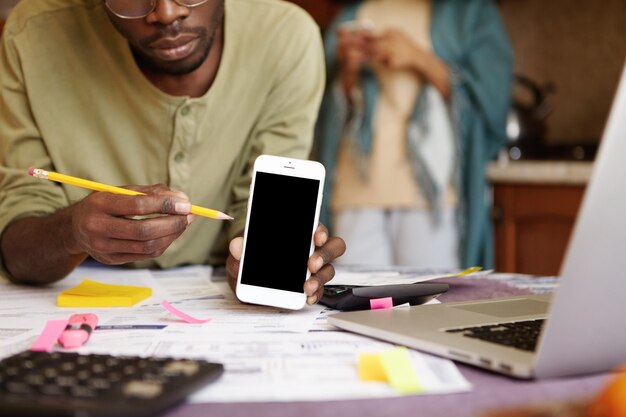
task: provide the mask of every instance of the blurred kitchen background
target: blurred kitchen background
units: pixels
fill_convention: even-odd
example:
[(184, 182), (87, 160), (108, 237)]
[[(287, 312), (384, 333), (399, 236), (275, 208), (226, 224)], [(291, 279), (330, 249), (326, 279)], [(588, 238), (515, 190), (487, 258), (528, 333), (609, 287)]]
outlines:
[[(599, 140), (626, 54), (626, 0), (502, 0), (498, 2), (515, 54), (515, 73), (520, 76), (514, 90), (515, 107), (520, 116), (520, 132), (512, 127), (509, 133), (513, 142), (516, 136), (548, 147), (561, 147), (557, 149), (532, 150), (533, 158), (554, 158), (591, 159), (594, 147)], [(326, 27), (344, 2), (335, 0), (291, 0), (310, 12), (322, 28)], [(589, 146), (591, 154), (583, 154), (579, 151), (571, 153), (576, 145)], [(521, 158), (532, 156), (522, 152)]]
[[(626, 56), (626, 0), (499, 0), (499, 6), (515, 53), (515, 82), (507, 132), (509, 144), (499, 159), (490, 166), (488, 175), (493, 185), (493, 214), (496, 243), (496, 268), (501, 271), (549, 275), (557, 274), (584, 190), (591, 171), (592, 161), (599, 142)], [(341, 0), (289, 0), (298, 4), (310, 13), (323, 30), (345, 2)], [(0, 26), (14, 4), (18, 0), (0, 0)]]
[[(488, 175), (493, 187), (493, 215), (497, 270), (542, 275), (557, 275), (592, 167), (592, 163), (626, 57), (626, 0), (499, 0), (498, 4), (514, 50), (516, 79), (512, 94), (512, 103), (507, 130), (510, 145), (502, 153), (501, 158), (490, 165)], [(339, 0), (291, 0), (310, 12), (324, 30), (339, 8), (346, 3)]]

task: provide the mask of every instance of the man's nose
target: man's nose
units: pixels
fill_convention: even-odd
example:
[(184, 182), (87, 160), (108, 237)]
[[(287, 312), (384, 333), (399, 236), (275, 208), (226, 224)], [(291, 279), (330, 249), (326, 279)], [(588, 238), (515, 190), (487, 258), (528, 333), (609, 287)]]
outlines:
[(181, 5), (173, 0), (157, 0), (157, 3), (154, 9), (146, 18), (149, 23), (160, 23), (164, 25), (168, 25), (181, 18), (184, 18), (188, 16), (190, 12), (190, 8)]

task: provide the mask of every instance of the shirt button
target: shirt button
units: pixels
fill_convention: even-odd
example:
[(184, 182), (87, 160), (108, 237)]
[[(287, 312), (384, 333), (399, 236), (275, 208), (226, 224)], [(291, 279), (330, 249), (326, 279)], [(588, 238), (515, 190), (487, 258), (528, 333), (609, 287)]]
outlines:
[(181, 111), (181, 115), (184, 116), (188, 115), (190, 111), (190, 110), (189, 106), (185, 106), (183, 107), (182, 107)]
[(175, 162), (179, 163), (183, 161), (185, 156), (183, 152), (178, 152), (174, 157)]

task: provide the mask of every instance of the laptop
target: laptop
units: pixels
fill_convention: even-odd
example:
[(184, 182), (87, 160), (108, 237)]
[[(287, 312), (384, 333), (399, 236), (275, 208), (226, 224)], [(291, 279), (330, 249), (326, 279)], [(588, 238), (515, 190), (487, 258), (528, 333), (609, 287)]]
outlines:
[(405, 309), (373, 310), (339, 313), (328, 317), (329, 322), (339, 328), (403, 345), (519, 378), (549, 378), (609, 371), (626, 362), (626, 332), (623, 327), (626, 316), (626, 189), (626, 68), (624, 68), (596, 160), (560, 272), (559, 287), (555, 294), (500, 298), (477, 301), (418, 306)]

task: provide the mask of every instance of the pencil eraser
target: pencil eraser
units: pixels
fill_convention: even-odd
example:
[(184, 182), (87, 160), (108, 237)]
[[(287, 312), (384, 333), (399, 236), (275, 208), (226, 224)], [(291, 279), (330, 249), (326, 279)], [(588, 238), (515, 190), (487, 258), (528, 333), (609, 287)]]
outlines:
[(28, 170), (28, 174), (31, 176), (35, 175), (34, 174), (35, 168), (31, 167)]
[(89, 338), (89, 333), (82, 329), (71, 329), (69, 330), (65, 330), (59, 338), (58, 341), (63, 347), (68, 349), (75, 348), (82, 346)]

